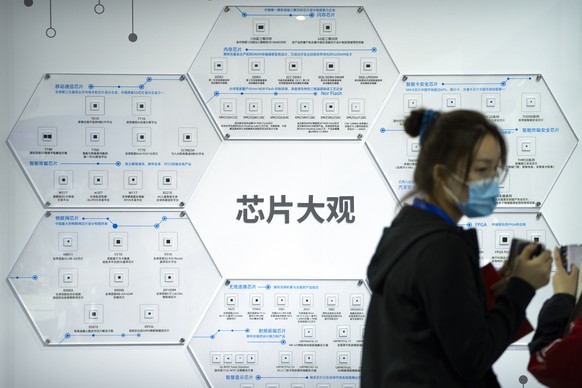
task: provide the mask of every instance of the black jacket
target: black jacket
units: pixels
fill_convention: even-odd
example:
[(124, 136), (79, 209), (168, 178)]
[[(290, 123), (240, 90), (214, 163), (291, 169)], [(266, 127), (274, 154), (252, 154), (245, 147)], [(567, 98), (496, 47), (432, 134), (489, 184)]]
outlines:
[(491, 366), (511, 342), (525, 316), (525, 309), (536, 291), (528, 283), (516, 278), (511, 279), (504, 294), (498, 297), (492, 310), (487, 312), (484, 290), (479, 267), (479, 252), (476, 231), (463, 229), (449, 223), (433, 213), (411, 206), (405, 206), (384, 233), (368, 268), (368, 278), (372, 293), (365, 329), (362, 365), (361, 388), (456, 387), (499, 387)]
[(559, 293), (546, 300), (538, 316), (538, 322), (536, 331), (529, 345), (530, 354), (534, 354), (555, 340), (565, 335), (567, 327), (575, 302), (574, 296), (566, 294)]

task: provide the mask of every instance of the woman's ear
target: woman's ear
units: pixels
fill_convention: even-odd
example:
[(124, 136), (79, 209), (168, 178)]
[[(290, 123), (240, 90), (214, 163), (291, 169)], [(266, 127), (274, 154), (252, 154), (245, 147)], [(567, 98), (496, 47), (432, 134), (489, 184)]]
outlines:
[(447, 168), (442, 164), (435, 164), (432, 169), (432, 174), (433, 182), (437, 185), (441, 183), (445, 180), (447, 176), (446, 171), (447, 173)]

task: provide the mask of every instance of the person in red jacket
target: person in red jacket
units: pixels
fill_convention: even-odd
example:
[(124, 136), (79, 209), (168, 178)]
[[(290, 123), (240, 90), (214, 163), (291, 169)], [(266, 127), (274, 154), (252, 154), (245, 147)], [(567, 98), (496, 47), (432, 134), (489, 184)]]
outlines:
[(582, 369), (580, 365), (582, 358), (582, 302), (578, 302), (574, 308), (579, 270), (573, 264), (570, 274), (565, 270), (561, 260), (559, 251), (556, 247), (554, 251), (554, 258), (556, 270), (552, 280), (554, 295), (544, 303), (538, 318), (538, 326), (532, 341), (529, 345), (531, 356), (528, 369), (540, 382), (553, 388), (582, 388)]

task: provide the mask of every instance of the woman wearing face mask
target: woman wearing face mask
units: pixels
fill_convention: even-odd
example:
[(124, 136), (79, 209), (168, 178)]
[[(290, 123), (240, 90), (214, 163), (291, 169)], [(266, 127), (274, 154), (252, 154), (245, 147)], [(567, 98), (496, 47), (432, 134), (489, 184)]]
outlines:
[(373, 291), (366, 322), (363, 351), (361, 383), (362, 388), (407, 387), (499, 387), (491, 367), (511, 342), (525, 316), (525, 310), (537, 289), (548, 283), (551, 265), (551, 252), (546, 251), (529, 260), (537, 245), (529, 244), (517, 259), (513, 271), (504, 291), (498, 296), (492, 309), (487, 311), (484, 288), (479, 271), (479, 251), (476, 230), (466, 230), (456, 225), (462, 216), (477, 217), (490, 215), (495, 208), (500, 184), (506, 173), (506, 144), (497, 127), (478, 112), (460, 110), (444, 113), (427, 110), (415, 110), (406, 120), (404, 126), (409, 136), (420, 137), (421, 148), (414, 174), (416, 189), (408, 198), (414, 197), (412, 205), (405, 205), (384, 233), (368, 268), (368, 278)]

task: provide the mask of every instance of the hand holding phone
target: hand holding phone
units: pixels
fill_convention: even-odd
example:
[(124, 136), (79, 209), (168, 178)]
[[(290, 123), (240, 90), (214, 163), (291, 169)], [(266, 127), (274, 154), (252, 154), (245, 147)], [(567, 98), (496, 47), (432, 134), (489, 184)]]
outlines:
[[(527, 240), (517, 238), (513, 238), (511, 242), (509, 253), (508, 262), (509, 266), (513, 267), (515, 260), (522, 252), (524, 248), (528, 245), (534, 243)], [(540, 243), (537, 243), (537, 246), (530, 256), (529, 259), (540, 255), (544, 250), (544, 246)]]
[(516, 239), (515, 243), (512, 242), (513, 250), (510, 249), (510, 255), (509, 260), (513, 270), (513, 276), (522, 279), (531, 285), (534, 289), (538, 289), (544, 286), (549, 282), (550, 278), (552, 263), (552, 257), (550, 252), (544, 249), (542, 244)]

